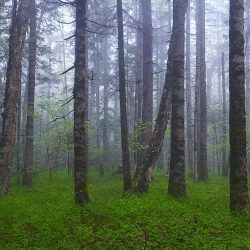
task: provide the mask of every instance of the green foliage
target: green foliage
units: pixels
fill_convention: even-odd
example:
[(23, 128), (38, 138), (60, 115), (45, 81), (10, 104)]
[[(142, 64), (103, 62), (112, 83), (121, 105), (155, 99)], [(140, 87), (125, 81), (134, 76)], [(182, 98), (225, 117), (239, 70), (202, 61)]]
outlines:
[(234, 216), (229, 213), (229, 193), (227, 181), (217, 178), (212, 178), (208, 183), (193, 183), (188, 180), (188, 199), (178, 200), (167, 196), (167, 188), (166, 177), (161, 173), (156, 173), (154, 182), (150, 193), (141, 197), (131, 194), (127, 196), (122, 195), (122, 182), (119, 178), (107, 173), (105, 178), (98, 177), (98, 173), (90, 173), (89, 182), (90, 191), (92, 202), (83, 207), (75, 206), (73, 200), (73, 181), (65, 172), (60, 172), (50, 179), (45, 175), (36, 177), (34, 186), (30, 189), (14, 185), (11, 195), (7, 197), (0, 197), (0, 249), (131, 249), (208, 249), (250, 249), (250, 215)]

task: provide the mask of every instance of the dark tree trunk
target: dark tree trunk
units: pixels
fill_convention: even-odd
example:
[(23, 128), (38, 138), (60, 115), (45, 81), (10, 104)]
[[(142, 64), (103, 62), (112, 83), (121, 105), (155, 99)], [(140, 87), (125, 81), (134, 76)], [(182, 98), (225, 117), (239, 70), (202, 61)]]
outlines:
[(117, 10), (118, 32), (118, 49), (119, 71), (119, 81), (120, 103), (120, 111), (121, 131), (122, 153), (123, 175), (123, 190), (126, 192), (130, 190), (132, 186), (131, 176), (130, 169), (130, 155), (129, 150), (128, 129), (127, 116), (126, 93), (125, 71), (124, 54), (124, 42), (123, 23), (123, 19), (122, 0), (117, 0)]
[(19, 91), (21, 87), (21, 74), (22, 68), (21, 66), (24, 42), (27, 29), (28, 25), (30, 0), (20, 0), (19, 5), (15, 19), (12, 25), (10, 30), (9, 47), (9, 55), (7, 68), (6, 87), (5, 92), (3, 117), (2, 134), (2, 138), (0, 146), (0, 193), (5, 194), (9, 192), (11, 176), (11, 168), (12, 164), (15, 145), (16, 137), (16, 130), (17, 114), (19, 102)]
[(169, 182), (168, 193), (173, 196), (180, 197), (186, 196), (185, 173), (185, 150), (184, 127), (184, 65), (185, 57), (184, 53), (185, 41), (185, 16), (188, 0), (175, 0), (173, 10), (173, 39), (175, 42), (173, 48), (173, 67), (172, 72), (173, 76), (172, 81), (172, 105), (171, 128), (171, 152), (170, 165)]
[(230, 100), (230, 112), (229, 116), (230, 132), (230, 205), (231, 211), (237, 211), (242, 212), (249, 208), (248, 186), (246, 162), (246, 122), (245, 99), (245, 87), (244, 52), (244, 0), (230, 0), (230, 22), (229, 41), (230, 45), (229, 62), (229, 78)]
[(34, 105), (35, 93), (36, 71), (36, 44), (37, 36), (36, 31), (37, 27), (36, 12), (37, 14), (36, 5), (36, 0), (31, 0), (30, 5), (30, 29), (29, 52), (29, 58), (28, 81), (28, 99), (27, 112), (26, 135), (26, 139), (24, 159), (24, 164), (22, 184), (25, 185), (31, 185), (32, 183), (33, 156), (33, 138), (34, 134), (33, 130), (34, 124)]
[(74, 165), (75, 187), (75, 202), (78, 204), (82, 204), (88, 202), (89, 198), (87, 184), (88, 157), (87, 128), (86, 120), (87, 114), (87, 105), (86, 90), (87, 86), (86, 76), (87, 72), (86, 53), (86, 24), (87, 4), (87, 0), (76, 0), (76, 21), (75, 44), (75, 81), (73, 94), (74, 98)]
[(248, 120), (250, 117), (250, 1), (246, 0), (246, 38), (246, 49), (245, 47), (246, 55), (246, 76), (246, 113)]

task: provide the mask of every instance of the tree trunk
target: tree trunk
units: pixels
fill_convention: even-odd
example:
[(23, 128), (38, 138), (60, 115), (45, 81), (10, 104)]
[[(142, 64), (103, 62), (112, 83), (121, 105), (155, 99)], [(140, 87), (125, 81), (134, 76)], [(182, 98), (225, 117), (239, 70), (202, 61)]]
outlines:
[(87, 105), (86, 90), (87, 86), (86, 76), (87, 72), (86, 71), (87, 67), (86, 60), (86, 22), (87, 4), (87, 0), (76, 0), (76, 21), (75, 44), (75, 81), (73, 94), (74, 98), (74, 158), (75, 192), (75, 202), (78, 204), (82, 204), (88, 202), (89, 198), (87, 184), (87, 178), (88, 162), (87, 157), (88, 152), (87, 147), (87, 126), (86, 121)]
[[(136, 63), (135, 68), (136, 66), (135, 73), (136, 82), (135, 97), (135, 118), (136, 138), (135, 137), (137, 143), (140, 138), (140, 134), (142, 118), (142, 96), (143, 90), (142, 92), (143, 86), (143, 43), (142, 22), (142, 13), (141, 4), (142, 0), (138, 1), (138, 27), (136, 35)], [(137, 177), (140, 164), (139, 159), (140, 161), (140, 150), (136, 149), (135, 158), (136, 168), (134, 178), (135, 180)]]
[(2, 134), (2, 138), (0, 146), (0, 193), (5, 194), (9, 192), (11, 177), (11, 169), (15, 145), (16, 135), (16, 131), (17, 113), (19, 102), (19, 91), (21, 87), (22, 56), (25, 37), (28, 25), (30, 0), (20, 0), (19, 5), (15, 19), (12, 25), (10, 30), (9, 47), (9, 55), (7, 68), (6, 87), (5, 92), (3, 117)]
[(198, 150), (197, 161), (197, 176), (198, 180), (203, 180), (201, 181), (207, 180), (208, 176), (207, 161), (207, 108), (206, 85), (206, 72), (205, 49), (205, 0), (197, 0), (197, 44), (198, 42), (197, 48), (198, 52), (197, 53), (198, 58), (197, 59), (197, 73), (199, 88), (199, 105), (200, 103), (199, 112), (199, 116), (200, 116), (198, 120), (199, 124), (196, 128), (200, 130), (196, 137), (200, 137), (197, 143)]
[(230, 0), (230, 22), (229, 41), (230, 45), (229, 62), (229, 78), (230, 100), (230, 112), (229, 116), (230, 132), (230, 205), (231, 211), (237, 211), (242, 212), (249, 208), (248, 186), (246, 162), (246, 122), (245, 99), (245, 87), (244, 52), (244, 0)]
[(33, 158), (33, 140), (34, 134), (33, 130), (34, 124), (34, 105), (35, 93), (36, 71), (36, 53), (37, 27), (36, 12), (37, 14), (36, 5), (36, 0), (31, 0), (30, 5), (30, 29), (29, 52), (29, 58), (28, 81), (28, 99), (27, 112), (26, 135), (25, 153), (24, 158), (24, 166), (22, 184), (28, 186), (32, 184), (32, 180)]
[(175, 41), (171, 39), (168, 54), (168, 60), (164, 86), (158, 113), (151, 141), (148, 149), (141, 165), (140, 166), (138, 176), (136, 181), (135, 190), (140, 193), (148, 192), (149, 188), (150, 179), (149, 178), (148, 172), (150, 168), (154, 168), (156, 164), (162, 149), (163, 142), (167, 125), (171, 115), (171, 100), (172, 68), (172, 63), (173, 53), (172, 48)]
[(189, 174), (192, 178), (193, 177), (195, 176), (194, 169), (194, 154), (193, 149), (194, 151), (193, 144), (193, 136), (192, 115), (193, 112), (192, 107), (192, 99), (191, 78), (191, 62), (190, 41), (190, 0), (189, 1), (186, 19), (187, 17), (186, 24), (186, 103), (187, 131), (187, 144), (188, 160)]
[(184, 65), (185, 57), (184, 53), (185, 41), (185, 16), (188, 0), (175, 0), (173, 10), (173, 39), (175, 42), (173, 48), (173, 67), (172, 72), (173, 76), (172, 81), (172, 105), (171, 128), (171, 150), (170, 167), (169, 182), (168, 193), (173, 196), (180, 197), (186, 196), (185, 173), (185, 149), (184, 126)]
[(153, 33), (152, 22), (152, 17), (151, 0), (141, 0), (142, 16), (143, 50), (143, 90), (142, 113), (142, 131), (140, 137), (141, 144), (142, 149), (139, 153), (139, 164), (141, 163), (146, 151), (152, 137), (152, 132), (153, 110), (153, 61), (152, 56), (153, 58), (153, 53), (152, 42), (153, 38), (152, 31)]
[(250, 117), (250, 1), (247, 0), (245, 10), (246, 8), (246, 33), (245, 31), (246, 37), (246, 49), (245, 47), (246, 55), (246, 76), (246, 113), (248, 120)]
[(121, 131), (122, 153), (123, 175), (123, 190), (126, 192), (130, 190), (132, 186), (130, 170), (130, 155), (129, 151), (128, 130), (127, 116), (126, 93), (125, 71), (124, 52), (124, 44), (123, 23), (123, 19), (122, 0), (117, 0), (117, 10), (118, 32), (118, 50), (119, 72), (119, 81), (120, 103), (120, 111)]

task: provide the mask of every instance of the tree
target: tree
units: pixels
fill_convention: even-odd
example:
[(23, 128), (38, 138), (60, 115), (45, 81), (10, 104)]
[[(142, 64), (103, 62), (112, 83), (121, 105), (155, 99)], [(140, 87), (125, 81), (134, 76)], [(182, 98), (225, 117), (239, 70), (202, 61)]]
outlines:
[(19, 3), (18, 9), (14, 18), (10, 29), (9, 46), (9, 54), (6, 77), (6, 85), (4, 101), (3, 121), (2, 130), (2, 137), (0, 147), (0, 193), (5, 194), (9, 192), (11, 177), (11, 168), (16, 138), (16, 133), (17, 113), (20, 95), (21, 81), (22, 63), (21, 65), (23, 49), (25, 37), (28, 25), (30, 0), (20, 0)]
[(230, 205), (231, 211), (237, 211), (242, 212), (249, 208), (248, 185), (246, 163), (246, 122), (245, 99), (245, 76), (244, 53), (244, 0), (230, 0), (230, 19), (229, 23), (230, 27), (229, 36), (229, 79), (230, 101), (229, 123), (230, 127), (230, 194)]
[(86, 52), (86, 24), (87, 4), (87, 0), (76, 0), (75, 4), (76, 8), (76, 18), (75, 47), (75, 80), (73, 93), (74, 101), (74, 161), (75, 195), (75, 202), (80, 205), (89, 201), (89, 197), (87, 185), (88, 156), (87, 129), (86, 112), (87, 114), (87, 102), (86, 93), (87, 83), (86, 79), (87, 75)]
[(196, 70), (197, 70), (196, 83), (199, 87), (196, 94), (200, 96), (197, 97), (197, 106), (198, 104), (197, 110), (198, 110), (196, 115), (199, 116), (197, 122), (197, 148), (197, 176), (198, 180), (207, 180), (208, 176), (207, 161), (207, 106), (206, 87), (207, 89), (206, 82), (206, 69), (205, 46), (205, 0), (197, 0), (196, 4), (197, 4), (196, 22), (197, 28), (196, 26), (197, 32), (196, 38), (197, 40), (197, 56), (196, 63), (197, 61)]
[(36, 71), (36, 52), (37, 30), (37, 17), (36, 2), (35, 0), (31, 0), (30, 5), (30, 27), (29, 50), (29, 58), (28, 81), (28, 92), (27, 109), (26, 136), (25, 151), (24, 160), (23, 179), (22, 181), (23, 185), (31, 185), (32, 183), (33, 156), (33, 152), (34, 122), (34, 103), (35, 93)]
[(128, 130), (127, 114), (126, 95), (126, 90), (125, 73), (124, 50), (124, 45), (123, 22), (122, 0), (117, 0), (117, 11), (118, 33), (118, 50), (119, 72), (119, 81), (120, 103), (120, 113), (121, 131), (122, 153), (123, 176), (123, 190), (126, 192), (130, 190), (132, 186), (131, 176), (130, 169), (130, 155), (129, 151)]
[(185, 150), (184, 127), (184, 63), (185, 57), (184, 53), (185, 41), (185, 16), (188, 0), (174, 0), (173, 15), (173, 33), (172, 35), (175, 42), (173, 46), (173, 62), (172, 75), (173, 73), (172, 82), (172, 104), (171, 127), (171, 151), (170, 166), (169, 183), (168, 194), (179, 197), (186, 196), (185, 175)]
[(187, 129), (187, 149), (188, 155), (187, 153), (189, 171), (189, 175), (195, 178), (196, 175), (194, 167), (194, 154), (193, 149), (194, 151), (193, 145), (192, 116), (193, 109), (192, 108), (192, 99), (191, 78), (191, 62), (190, 41), (190, 25), (191, 27), (190, 20), (190, 11), (191, 13), (190, 6), (190, 0), (189, 0), (186, 19), (186, 103), (187, 123), (186, 125)]
[(153, 110), (153, 58), (152, 60), (153, 55), (153, 51), (152, 44), (153, 38), (152, 31), (153, 33), (152, 22), (152, 13), (151, 0), (142, 0), (140, 4), (141, 4), (142, 18), (142, 34), (143, 56), (143, 89), (142, 112), (142, 124), (143, 128), (140, 136), (141, 140), (141, 144), (143, 145), (143, 148), (139, 154), (139, 159), (138, 163), (140, 164), (145, 154), (145, 150), (148, 146), (152, 137), (152, 132)]

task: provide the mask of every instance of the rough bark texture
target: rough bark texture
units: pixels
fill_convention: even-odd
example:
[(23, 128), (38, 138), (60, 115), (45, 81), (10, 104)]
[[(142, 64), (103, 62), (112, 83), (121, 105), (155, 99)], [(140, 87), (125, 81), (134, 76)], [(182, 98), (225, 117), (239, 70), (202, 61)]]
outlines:
[(227, 117), (226, 98), (226, 90), (225, 71), (225, 56), (223, 51), (221, 60), (222, 66), (222, 85), (223, 103), (223, 143), (222, 162), (222, 173), (224, 177), (228, 177), (227, 158), (226, 148), (227, 142), (227, 124), (226, 126), (227, 121)]
[(132, 186), (131, 176), (130, 169), (130, 155), (129, 151), (128, 130), (127, 114), (126, 95), (126, 88), (125, 73), (124, 50), (124, 44), (123, 21), (122, 0), (117, 0), (117, 10), (118, 32), (118, 50), (119, 72), (119, 81), (120, 103), (120, 113), (121, 131), (122, 153), (123, 176), (123, 190), (126, 192), (130, 190)]
[[(0, 70), (0, 112), (1, 112), (3, 108), (4, 92), (4, 85), (2, 77), (2, 73)], [(0, 114), (0, 131), (2, 131), (2, 117)], [(1, 132), (0, 134), (0, 142), (1, 140)]]
[(33, 156), (33, 138), (34, 116), (34, 103), (35, 93), (36, 71), (36, 48), (37, 34), (36, 30), (37, 26), (36, 13), (37, 13), (36, 4), (36, 0), (31, 0), (30, 5), (30, 27), (29, 50), (29, 57), (28, 80), (28, 99), (27, 112), (26, 135), (25, 151), (24, 160), (24, 164), (22, 184), (25, 185), (31, 185), (32, 183)]
[(247, 0), (246, 3), (246, 41), (246, 49), (245, 47), (246, 55), (246, 76), (246, 112), (248, 120), (250, 117), (250, 1)]
[(187, 131), (187, 144), (188, 162), (189, 174), (192, 178), (193, 177), (195, 176), (194, 167), (194, 155), (193, 140), (193, 136), (192, 115), (193, 111), (192, 106), (192, 99), (191, 78), (191, 63), (190, 42), (190, 2), (189, 0), (188, 10), (187, 8), (186, 25), (186, 103)]
[(185, 173), (185, 150), (184, 127), (184, 64), (185, 58), (184, 54), (185, 40), (185, 16), (188, 0), (175, 0), (173, 7), (173, 39), (175, 42), (173, 48), (173, 66), (172, 71), (173, 75), (172, 84), (172, 105), (171, 128), (171, 152), (170, 165), (169, 182), (168, 193), (173, 196), (180, 197), (186, 196)]
[(29, 10), (30, 0), (20, 0), (19, 5), (15, 19), (12, 23), (10, 31), (9, 46), (9, 55), (7, 69), (6, 85), (4, 103), (4, 109), (2, 115), (3, 119), (2, 132), (2, 138), (0, 146), (0, 193), (5, 194), (9, 192), (10, 183), (11, 179), (11, 169), (15, 145), (16, 135), (16, 126), (19, 95), (19, 91), (21, 87), (21, 65), (23, 48), (28, 24), (29, 14)]
[(74, 100), (74, 164), (75, 186), (75, 202), (78, 204), (82, 204), (88, 202), (89, 198), (87, 184), (87, 172), (88, 168), (87, 151), (87, 131), (86, 116), (87, 110), (86, 87), (87, 83), (86, 78), (87, 71), (86, 56), (86, 22), (87, 4), (87, 0), (76, 0), (76, 22), (75, 45), (75, 77), (74, 94), (73, 92)]
[(205, 0), (198, 0), (196, 4), (197, 4), (197, 52), (197, 84), (199, 84), (199, 93), (197, 93), (199, 96), (199, 107), (197, 107), (200, 111), (196, 114), (199, 115), (197, 129), (198, 130), (197, 137), (198, 138), (197, 143), (197, 176), (198, 180), (207, 180), (208, 176), (207, 161), (207, 108), (206, 85), (206, 72), (205, 49)]
[(248, 185), (246, 163), (246, 123), (245, 100), (245, 80), (244, 57), (244, 0), (230, 0), (230, 22), (229, 41), (230, 45), (229, 64), (229, 78), (230, 100), (230, 111), (229, 115), (230, 131), (230, 205), (231, 211), (239, 211), (241, 212), (249, 208)]

